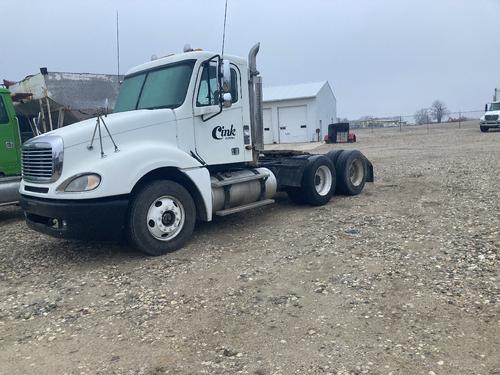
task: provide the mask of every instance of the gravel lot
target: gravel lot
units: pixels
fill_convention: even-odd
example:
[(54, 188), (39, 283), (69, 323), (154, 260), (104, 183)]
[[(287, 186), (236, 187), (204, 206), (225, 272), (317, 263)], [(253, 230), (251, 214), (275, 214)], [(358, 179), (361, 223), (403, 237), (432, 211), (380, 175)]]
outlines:
[[(4, 374), (114, 374), (179, 374), (196, 373), (219, 374), (500, 374), (499, 256), (500, 236), (500, 132), (480, 133), (476, 122), (457, 129), (457, 125), (406, 130), (400, 133), (398, 129), (357, 130), (358, 143), (354, 145), (365, 153), (375, 165), (376, 183), (368, 185), (359, 197), (335, 197), (327, 206), (316, 208), (296, 206), (281, 195), (274, 206), (237, 214), (199, 225), (191, 242), (184, 249), (162, 257), (148, 258), (120, 244), (63, 242), (28, 230), (17, 207), (0, 208), (0, 372)], [(339, 146), (321, 145), (312, 151), (320, 153)]]

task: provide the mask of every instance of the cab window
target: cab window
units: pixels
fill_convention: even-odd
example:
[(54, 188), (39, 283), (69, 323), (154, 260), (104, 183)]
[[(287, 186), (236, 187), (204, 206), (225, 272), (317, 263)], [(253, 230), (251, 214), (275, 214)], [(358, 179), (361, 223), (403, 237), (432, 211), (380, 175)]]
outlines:
[(217, 65), (211, 62), (205, 64), (203, 68), (201, 79), (198, 91), (197, 102), (197, 106), (204, 106), (219, 105), (219, 96), (217, 80)]
[(9, 122), (9, 118), (3, 101), (3, 98), (0, 97), (0, 122), (1, 124), (5, 124)]
[[(210, 63), (210, 65), (206, 64), (203, 69), (199, 87), (196, 105), (199, 107), (204, 106), (219, 105), (219, 94), (217, 80), (217, 65), (214, 63)], [(231, 88), (230, 92), (232, 97), (232, 103), (236, 103), (238, 100), (238, 77), (235, 69), (231, 67)]]
[(183, 62), (172, 64), (149, 71), (143, 72), (126, 77), (121, 87), (115, 106), (115, 112), (121, 112), (142, 109), (176, 108), (182, 105), (185, 99), (193, 70), (195, 61), (193, 60), (187, 60)]

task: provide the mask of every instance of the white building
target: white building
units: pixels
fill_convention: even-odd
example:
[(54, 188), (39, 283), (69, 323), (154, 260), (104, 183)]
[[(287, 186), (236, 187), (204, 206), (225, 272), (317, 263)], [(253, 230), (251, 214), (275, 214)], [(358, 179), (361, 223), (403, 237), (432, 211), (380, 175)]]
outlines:
[(323, 140), (324, 136), (328, 134), (328, 125), (337, 122), (336, 111), (336, 99), (328, 81), (309, 83), (263, 88), (264, 144), (305, 142)]

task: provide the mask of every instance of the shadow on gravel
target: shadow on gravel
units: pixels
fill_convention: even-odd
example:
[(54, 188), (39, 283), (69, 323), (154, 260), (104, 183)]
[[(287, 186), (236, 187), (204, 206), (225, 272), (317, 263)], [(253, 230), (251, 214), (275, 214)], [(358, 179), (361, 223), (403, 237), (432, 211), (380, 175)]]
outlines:
[(60, 240), (34, 233), (32, 238), (25, 238), (23, 242), (27, 245), (17, 247), (3, 262), (9, 263), (13, 269), (21, 268), (34, 270), (42, 268), (45, 269), (81, 267), (98, 269), (104, 267), (124, 264), (130, 262), (137, 262), (148, 257), (125, 244), (114, 242), (98, 242), (78, 241)]
[(51, 241), (50, 250), (48, 256), (56, 258), (60, 261), (80, 261), (90, 262), (94, 261), (99, 262), (106, 260), (113, 262), (128, 261), (126, 260), (145, 258), (146, 256), (128, 245), (126, 242), (111, 242), (85, 241), (53, 240), (57, 242)]
[[(254, 228), (260, 226), (268, 220), (273, 220), (277, 216), (301, 215), (302, 210), (310, 210), (309, 205), (299, 206), (291, 202), (285, 194), (279, 194), (275, 198), (276, 204), (239, 213), (225, 217), (214, 217), (214, 222), (198, 222), (191, 241), (189, 241), (186, 248), (178, 250), (159, 258), (148, 256), (134, 249), (125, 242), (77, 241), (57, 239), (28, 230), (24, 230), (19, 233), (19, 242), (15, 244), (16, 250), (11, 252), (8, 261), (14, 269), (25, 264), (32, 269), (40, 267), (45, 268), (82, 266), (99, 268), (114, 265), (118, 265), (130, 262), (134, 264), (138, 262), (154, 259), (162, 259), (166, 261), (179, 261), (178, 257), (185, 257), (189, 258), (204, 248), (207, 243), (211, 243), (216, 238), (220, 241), (231, 241), (245, 234), (247, 228)], [(23, 212), (18, 209), (10, 212), (0, 211), (0, 227), (2, 218), (13, 218), (23, 220)], [(189, 247), (194, 252), (184, 251)]]
[(312, 207), (308, 205), (297, 205), (289, 200), (286, 193), (280, 192), (273, 198), (276, 203), (263, 207), (241, 212), (226, 216), (219, 217), (214, 215), (212, 222), (197, 222), (193, 237), (192, 244), (202, 240), (203, 236), (210, 236), (222, 233), (230, 233), (238, 236), (238, 232), (244, 228), (251, 228), (261, 224), (268, 219), (271, 219), (277, 215), (281, 218), (291, 215), (300, 215), (302, 210), (309, 211)]
[(0, 207), (0, 225), (10, 221), (19, 220), (23, 220), (24, 218), (23, 211), (17, 206), (6, 206), (4, 207)]

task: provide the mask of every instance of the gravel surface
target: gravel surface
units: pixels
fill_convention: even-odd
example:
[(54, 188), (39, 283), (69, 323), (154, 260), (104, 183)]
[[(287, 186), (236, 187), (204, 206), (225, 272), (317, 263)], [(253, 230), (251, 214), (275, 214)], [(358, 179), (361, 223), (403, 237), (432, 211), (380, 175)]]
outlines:
[[(477, 124), (468, 124), (458, 130), (456, 125), (430, 129), (356, 131), (359, 143), (347, 146), (361, 149), (375, 165), (376, 183), (368, 185), (359, 197), (335, 197), (328, 205), (316, 208), (292, 205), (284, 195), (278, 197), (276, 205), (242, 213), (198, 225), (193, 238), (185, 248), (163, 257), (148, 258), (121, 244), (72, 242), (53, 239), (28, 230), (17, 207), (0, 208), (0, 374), (114, 374), (309, 374), (500, 374), (499, 256), (500, 240), (500, 132), (480, 133)], [(313, 151), (321, 153), (339, 146), (321, 145)]]

